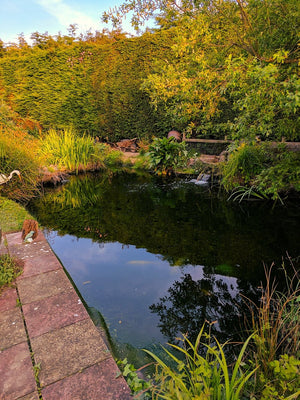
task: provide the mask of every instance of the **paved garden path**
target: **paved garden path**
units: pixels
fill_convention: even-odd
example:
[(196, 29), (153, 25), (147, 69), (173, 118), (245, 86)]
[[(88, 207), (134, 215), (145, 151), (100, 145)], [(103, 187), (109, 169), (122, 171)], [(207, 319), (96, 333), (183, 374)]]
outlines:
[(7, 289), (0, 295), (0, 400), (108, 400), (126, 400), (131, 398), (130, 391), (103, 339), (101, 332), (96, 328), (58, 260), (52, 251), (43, 234), (39, 232), (38, 237), (31, 243), (22, 243), (21, 232), (6, 235), (7, 247), (0, 247), (0, 252), (6, 251), (24, 262), (24, 273), (17, 279), (16, 287)]

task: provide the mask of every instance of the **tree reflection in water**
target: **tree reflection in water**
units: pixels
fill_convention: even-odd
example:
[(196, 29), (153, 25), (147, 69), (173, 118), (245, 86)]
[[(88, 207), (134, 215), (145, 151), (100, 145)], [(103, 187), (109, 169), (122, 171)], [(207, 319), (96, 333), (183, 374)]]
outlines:
[[(264, 279), (263, 262), (268, 266), (275, 262), (274, 271), (278, 277), (281, 268), (282, 258), (288, 251), (291, 257), (299, 256), (299, 207), (292, 204), (288, 207), (271, 207), (265, 202), (247, 202), (243, 204), (228, 202), (227, 198), (181, 179), (168, 180), (150, 175), (120, 172), (113, 174), (103, 173), (73, 177), (63, 187), (45, 191), (44, 196), (34, 199), (29, 206), (30, 213), (36, 216), (40, 224), (60, 236), (91, 240), (89, 246), (117, 243), (147, 252), (167, 262), (164, 268), (182, 267), (184, 274), (181, 279), (177, 278), (169, 289), (164, 288), (156, 297), (152, 297), (145, 306), (147, 311), (149, 306), (152, 313), (158, 315), (161, 332), (171, 341), (181, 333), (188, 333), (192, 342), (205, 321), (218, 321), (211, 326), (212, 332), (221, 342), (238, 338), (237, 333), (244, 326), (240, 320), (247, 308), (239, 294), (258, 300), (260, 295), (257, 288)], [(92, 263), (87, 254), (82, 261), (88, 270), (89, 262), (91, 274), (88, 278), (83, 277), (81, 281), (92, 280), (101, 269), (105, 275), (107, 268), (97, 259)], [(131, 288), (131, 283), (136, 277), (124, 260), (124, 252), (118, 262), (122, 266), (123, 287)], [(138, 285), (156, 288), (161, 286), (149, 264), (147, 279)], [(203, 267), (204, 277), (193, 278), (184, 267)], [(115, 289), (119, 274), (111, 278), (111, 292)], [(137, 307), (141, 305), (138, 299), (132, 303)], [(92, 306), (102, 307), (104, 300)], [(132, 320), (138, 314), (132, 311)], [(71, 266), (79, 260), (71, 260)], [(144, 313), (141, 318), (147, 320)]]
[(211, 324), (211, 333), (221, 342), (228, 340), (233, 340), (240, 339), (241, 332), (244, 328), (241, 318), (247, 310), (240, 295), (237, 280), (233, 278), (224, 279), (224, 277), (210, 274), (205, 274), (205, 278), (194, 281), (190, 274), (184, 274), (180, 281), (177, 280), (168, 290), (168, 294), (160, 299), (160, 301), (150, 306), (151, 313), (156, 313), (160, 317), (159, 327), (162, 333), (167, 337), (170, 342), (174, 342), (174, 339), (182, 334), (187, 334), (189, 339), (194, 342), (203, 324), (207, 322)]

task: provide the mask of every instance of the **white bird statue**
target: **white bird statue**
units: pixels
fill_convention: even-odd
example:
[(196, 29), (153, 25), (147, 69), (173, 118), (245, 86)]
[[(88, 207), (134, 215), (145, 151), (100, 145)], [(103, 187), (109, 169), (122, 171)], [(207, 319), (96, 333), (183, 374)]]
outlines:
[(21, 176), (20, 171), (16, 170), (14, 170), (9, 174), (9, 176), (4, 175), (6, 174), (0, 174), (0, 185), (3, 184), (4, 184), (11, 180), (14, 174), (18, 175), (20, 180), (21, 178)]

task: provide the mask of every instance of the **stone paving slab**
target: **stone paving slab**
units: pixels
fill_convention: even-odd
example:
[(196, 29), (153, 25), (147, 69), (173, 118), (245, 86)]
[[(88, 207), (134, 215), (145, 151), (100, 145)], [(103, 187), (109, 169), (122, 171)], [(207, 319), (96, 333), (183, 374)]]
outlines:
[[(6, 239), (9, 246), (18, 245), (21, 243), (22, 243), (21, 232), (17, 232), (15, 233), (11, 233), (6, 235)], [(36, 243), (43, 242), (44, 244), (49, 246), (47, 241), (46, 241), (43, 233), (39, 229), (37, 237), (35, 238), (33, 243)]]
[(54, 330), (77, 322), (84, 319), (90, 319), (89, 315), (75, 291), (64, 293), (49, 297), (23, 306), (23, 311), (29, 335), (31, 339), (33, 338)]
[(120, 373), (114, 361), (110, 358), (98, 364), (92, 366), (79, 373), (73, 375), (63, 380), (48, 386), (42, 390), (43, 400), (109, 400), (126, 400), (131, 399), (130, 390)]
[(15, 288), (6, 288), (0, 295), (0, 312), (9, 310), (14, 308), (17, 306), (17, 302), (18, 296)]
[(33, 373), (32, 364), (27, 342), (25, 342), (14, 346), (0, 353), (0, 399), (10, 400), (14, 400), (33, 392), (36, 390), (36, 382)]
[(44, 255), (35, 256), (34, 258), (28, 258), (23, 260), (24, 264), (23, 269), (23, 274), (18, 277), (18, 281), (31, 276), (60, 269), (62, 269), (62, 266), (59, 262), (54, 254), (48, 254), (46, 261)]
[(37, 256), (46, 255), (50, 254), (51, 252), (49, 245), (42, 242), (25, 243), (21, 241), (18, 245), (14, 245), (8, 244), (9, 252), (11, 256), (15, 257), (24, 261), (27, 259), (29, 260), (32, 259)]
[[(39, 396), (35, 380), (30, 352), (29, 341), (34, 355), (35, 365), (40, 365), (39, 378), (44, 400), (128, 400), (132, 398), (129, 388), (105, 344), (102, 336), (93, 323), (61, 265), (41, 232), (32, 243), (23, 243), (20, 233), (6, 235), (9, 253), (24, 262), (24, 272), (16, 281), (17, 290), (13, 288), (6, 289), (0, 296), (0, 400), (38, 400)], [(19, 293), (22, 308), (16, 306)], [(21, 312), (26, 322), (28, 339), (26, 333)]]
[(100, 334), (90, 319), (87, 319), (32, 339), (31, 343), (35, 358), (36, 363), (41, 365), (39, 377), (41, 386), (45, 386), (62, 379), (98, 362), (102, 361), (111, 356)]
[(29, 277), (23, 279), (18, 281), (18, 289), (22, 305), (44, 299), (44, 298), (59, 294), (60, 293), (69, 292), (75, 290), (66, 275), (64, 271), (62, 270), (53, 271)]
[(6, 349), (12, 346), (23, 342), (27, 342), (27, 338), (25, 330), (22, 316), (20, 308), (15, 307), (15, 308), (10, 310), (1, 312), (0, 315), (0, 350)]

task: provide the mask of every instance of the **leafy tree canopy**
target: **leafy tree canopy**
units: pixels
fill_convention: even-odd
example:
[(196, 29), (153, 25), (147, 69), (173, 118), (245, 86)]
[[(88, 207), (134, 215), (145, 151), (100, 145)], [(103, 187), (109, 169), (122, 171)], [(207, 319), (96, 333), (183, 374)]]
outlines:
[(155, 16), (162, 28), (173, 26), (174, 41), (171, 45), (171, 57), (158, 59), (155, 71), (144, 80), (143, 88), (149, 95), (153, 105), (158, 109), (163, 109), (176, 127), (187, 132), (215, 136), (229, 134), (236, 138), (259, 135), (265, 138), (280, 139), (282, 135), (293, 140), (298, 139), (299, 125), (299, 82), (297, 75), (299, 52), (297, 31), (298, 23), (298, 7), (295, 0), (280, 1), (256, 0), (245, 1), (214, 0), (194, 3), (187, 1), (178, 2), (164, 1), (127, 1), (114, 12), (115, 24), (129, 11), (133, 12), (132, 23), (138, 25), (144, 19)]

